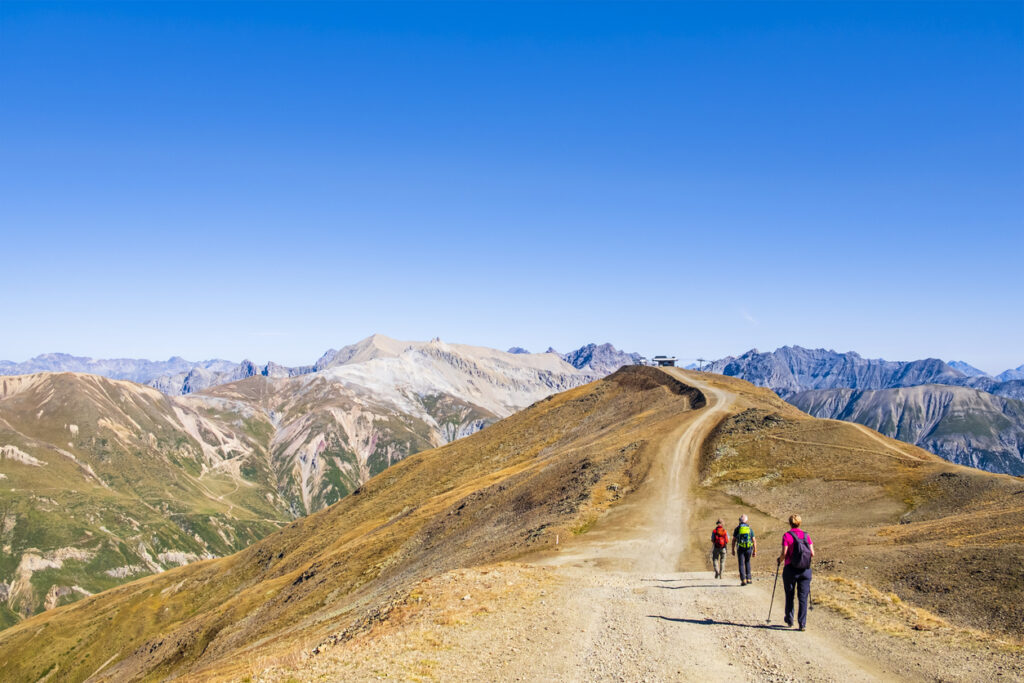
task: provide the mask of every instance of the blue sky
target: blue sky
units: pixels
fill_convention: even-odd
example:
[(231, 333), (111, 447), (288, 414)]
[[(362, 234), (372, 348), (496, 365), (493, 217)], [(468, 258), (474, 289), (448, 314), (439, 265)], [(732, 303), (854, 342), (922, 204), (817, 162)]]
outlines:
[(792, 343), (897, 359), (931, 356), (967, 360), (991, 372), (1024, 363), (1021, 262), (1024, 246), (1024, 3), (480, 4), (4, 3), (0, 5), (0, 321), (0, 359), (21, 360), (48, 350), (96, 356), (242, 358), (298, 364), (373, 332), (538, 350), (606, 340), (631, 350), (709, 358)]

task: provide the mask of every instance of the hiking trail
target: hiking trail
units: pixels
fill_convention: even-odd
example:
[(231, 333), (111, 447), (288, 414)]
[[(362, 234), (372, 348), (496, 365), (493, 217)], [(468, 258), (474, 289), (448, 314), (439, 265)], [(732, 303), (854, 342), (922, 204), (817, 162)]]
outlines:
[[(738, 397), (692, 373), (672, 368), (668, 374), (704, 392), (708, 404), (680, 416), (680, 426), (664, 441), (642, 485), (587, 530), (558, 549), (515, 562), (461, 570), (438, 578), (434, 621), (409, 625), (364, 641), (357, 648), (306, 662), (300, 680), (318, 680), (343, 672), (351, 680), (375, 679), (477, 681), (675, 681), (708, 680), (806, 681), (919, 681), (944, 679), (974, 670), (975, 655), (964, 652), (915, 651), (907, 642), (858, 629), (827, 609), (811, 609), (805, 633), (783, 626), (784, 592), (780, 576), (770, 622), (766, 623), (779, 547), (764, 541), (754, 562), (754, 583), (740, 587), (735, 556), (728, 555), (724, 579), (715, 580), (711, 571), (694, 571), (710, 552), (710, 529), (693, 529), (699, 457), (704, 442), (729, 411)], [(271, 674), (256, 681), (289, 680)]]

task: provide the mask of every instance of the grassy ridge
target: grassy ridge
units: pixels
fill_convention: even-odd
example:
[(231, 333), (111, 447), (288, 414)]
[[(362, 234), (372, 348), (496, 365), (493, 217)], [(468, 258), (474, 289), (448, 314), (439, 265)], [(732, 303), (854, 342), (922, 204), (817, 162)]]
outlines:
[(626, 493), (644, 477), (653, 444), (672, 430), (699, 394), (654, 369), (633, 369), (541, 402), (471, 437), (412, 457), (388, 469), (332, 508), (300, 520), (238, 554), (169, 571), (41, 615), (0, 633), (0, 664), (18, 678), (32, 678), (58, 665), (60, 680), (83, 680), (113, 657), (97, 678), (114, 680), (230, 670), (250, 648), (279, 646), (323, 637), (371, 619), (418, 580), (447, 569), (515, 555), (553, 543), (556, 535), (566, 536), (610, 504), (609, 490)]
[(849, 423), (811, 418), (779, 400), (750, 392), (738, 381), (719, 377), (716, 381), (745, 392), (739, 412), (721, 424), (705, 447), (702, 474), (705, 487), (731, 495), (762, 514), (763, 538), (776, 547), (789, 514), (798, 511), (815, 539), (819, 573), (869, 586), (964, 626), (1000, 633), (1017, 640), (1024, 620), (1024, 584), (1016, 579), (1024, 559), (1024, 547), (1020, 542), (1020, 521), (1024, 515), (1024, 481), (1019, 477), (996, 475), (950, 463), (915, 446), (883, 438)]

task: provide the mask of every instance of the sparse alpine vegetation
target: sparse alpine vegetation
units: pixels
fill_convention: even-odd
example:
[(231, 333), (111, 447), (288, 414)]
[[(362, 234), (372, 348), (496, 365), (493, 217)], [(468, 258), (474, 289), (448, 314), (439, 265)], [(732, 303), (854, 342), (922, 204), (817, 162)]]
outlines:
[[(814, 604), (839, 616), (829, 619), (815, 611), (814, 627), (846, 619), (856, 628), (837, 631), (864, 660), (869, 652), (899, 652), (912, 637), (928, 661), (928, 672), (958, 678), (1019, 660), (1022, 590), (1014, 570), (1024, 558), (1017, 538), (1022, 507), (1020, 479), (952, 465), (916, 447), (887, 439), (859, 425), (809, 417), (768, 391), (731, 378), (632, 366), (603, 380), (555, 395), (467, 438), (409, 457), (373, 478), (339, 503), (295, 522), (235, 555), (181, 567), (51, 610), (0, 632), (0, 661), (15, 680), (34, 680), (56, 670), (62, 680), (237, 680), (270, 669), (270, 680), (345, 678), (352, 661), (367, 652), (373, 676), (433, 675), (432, 650), (456, 648), (448, 664), (487, 671), (506, 665), (482, 652), (520, 622), (541, 625), (507, 654), (520, 666), (542, 673), (561, 663), (537, 656), (551, 643), (573, 660), (594, 656), (617, 661), (621, 633), (608, 631), (605, 620), (590, 617), (606, 607), (576, 602), (569, 582), (608, 586), (636, 620), (617, 619), (616, 627), (652, 629), (656, 637), (632, 641), (638, 671), (678, 651), (665, 640), (691, 623), (722, 658), (750, 657), (719, 647), (753, 618), (742, 609), (722, 620), (715, 602), (685, 612), (688, 595), (735, 589), (674, 578), (678, 568), (705, 569), (706, 529), (723, 510), (749, 510), (769, 558), (793, 509), (800, 510), (816, 541)], [(765, 645), (790, 636), (769, 629), (742, 635), (757, 644), (757, 658), (787, 661)], [(687, 536), (685, 556), (653, 557), (665, 532)], [(486, 631), (468, 646), (453, 638), (460, 619), (471, 619)], [(762, 559), (755, 587), (747, 590), (760, 608), (768, 599)], [(943, 652), (968, 646), (994, 660), (948, 657)], [(417, 639), (388, 637), (413, 623)], [(516, 582), (528, 576), (544, 583), (524, 590)], [(609, 567), (652, 567), (611, 573)], [(901, 663), (877, 662), (883, 672)], [(674, 521), (662, 525), (667, 504)], [(687, 588), (674, 598), (666, 589)]]
[(4, 628), (24, 617), (170, 567), (236, 552), (291, 520), (322, 509), (344, 498), (373, 476), (414, 453), (460, 439), (551, 394), (592, 381), (596, 375), (574, 368), (552, 354), (518, 355), (459, 345), (399, 342), (378, 335), (331, 354), (315, 372), (289, 378), (258, 375), (185, 396), (167, 396), (151, 388), (91, 375), (58, 372), (0, 378), (0, 626)]

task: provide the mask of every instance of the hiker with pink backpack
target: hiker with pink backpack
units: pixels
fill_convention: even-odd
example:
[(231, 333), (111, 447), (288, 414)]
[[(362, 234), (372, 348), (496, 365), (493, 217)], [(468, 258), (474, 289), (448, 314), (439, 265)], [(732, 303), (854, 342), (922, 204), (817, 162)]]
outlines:
[(789, 517), (790, 530), (783, 534), (782, 543), (782, 552), (777, 560), (778, 564), (786, 563), (782, 572), (785, 594), (785, 625), (792, 627), (794, 623), (794, 596), (798, 601), (799, 606), (797, 621), (800, 631), (805, 631), (811, 578), (811, 559), (814, 555), (813, 542), (807, 533), (799, 528), (802, 521), (800, 515), (794, 514)]

